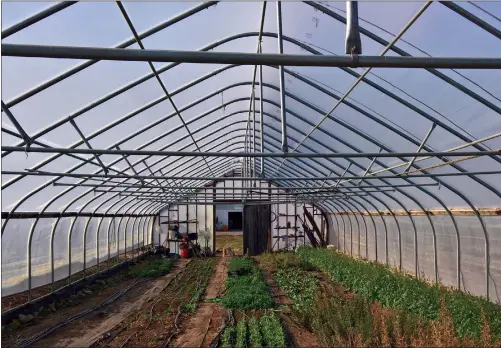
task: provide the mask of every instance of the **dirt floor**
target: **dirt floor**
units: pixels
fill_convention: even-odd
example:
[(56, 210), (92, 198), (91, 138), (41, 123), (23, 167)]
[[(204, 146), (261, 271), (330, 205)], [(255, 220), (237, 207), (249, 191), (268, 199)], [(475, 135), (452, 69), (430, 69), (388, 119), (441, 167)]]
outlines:
[(197, 311), (186, 324), (186, 329), (183, 330), (172, 344), (173, 347), (209, 347), (218, 335), (223, 324), (224, 316), (228, 312), (217, 303), (207, 302), (221, 296), (224, 291), (224, 283), (227, 276), (227, 264), (231, 258), (218, 258), (214, 276), (211, 279), (207, 287), (203, 302), (199, 306)]
[[(218, 257), (214, 259), (179, 259), (167, 275), (136, 284), (123, 296), (114, 302), (57, 329), (35, 343), (32, 347), (100, 347), (122, 348), (129, 347), (213, 347), (217, 345), (220, 334), (228, 319), (228, 311), (220, 306), (219, 301), (211, 301), (224, 296), (227, 267), (231, 257)], [(14, 331), (2, 330), (2, 345), (7, 346), (15, 345), (75, 315), (96, 305), (132, 284), (135, 280), (118, 274), (108, 279), (103, 287), (89, 294), (77, 294), (69, 305), (58, 304), (57, 310), (35, 319), (27, 324), (23, 324)], [(278, 312), (291, 345), (297, 347), (321, 347), (312, 333), (296, 324), (288, 306), (292, 303), (269, 274), (265, 272), (270, 291), (280, 311)], [(239, 320), (241, 315), (252, 316), (260, 316), (260, 311), (234, 311), (235, 320)]]
[[(114, 302), (95, 311), (79, 319), (73, 321), (57, 329), (44, 338), (35, 343), (33, 347), (85, 347), (89, 346), (102, 337), (107, 337), (107, 333), (122, 321), (131, 313), (140, 308), (142, 304), (159, 293), (171, 279), (185, 268), (188, 260), (179, 260), (169, 274), (159, 278), (145, 281), (137, 284), (124, 295)], [(57, 310), (43, 317), (36, 318), (28, 324), (24, 324), (14, 331), (2, 330), (2, 345), (11, 346), (20, 342), (54, 326), (77, 314), (102, 302), (117, 292), (122, 290), (132, 283), (135, 279), (128, 278), (124, 279), (117, 275), (110, 278), (101, 290), (86, 295), (80, 294), (66, 300), (71, 302), (66, 307), (58, 304)]]
[(116, 348), (129, 347), (161, 347), (170, 346), (170, 342), (185, 328), (185, 322), (195, 314), (190, 311), (189, 304), (198, 304), (198, 299), (192, 299), (197, 292), (203, 293), (206, 284), (213, 275), (213, 265), (216, 259), (192, 259), (190, 263), (181, 271), (176, 274), (160, 293), (154, 294), (124, 320), (92, 347), (112, 347)]
[(230, 235), (220, 235), (216, 233), (216, 250), (218, 253), (222, 253), (223, 248), (231, 248), (234, 254), (237, 255), (242, 255), (243, 253), (243, 236), (241, 235), (234, 236)]

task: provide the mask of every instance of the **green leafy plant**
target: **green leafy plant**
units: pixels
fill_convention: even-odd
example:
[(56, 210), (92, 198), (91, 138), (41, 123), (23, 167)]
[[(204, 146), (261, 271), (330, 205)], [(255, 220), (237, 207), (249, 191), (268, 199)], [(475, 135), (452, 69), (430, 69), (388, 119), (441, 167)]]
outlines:
[(280, 320), (276, 315), (271, 314), (269, 315), (265, 315), (260, 318), (260, 325), (266, 347), (271, 347), (275, 348), (282, 347), (286, 347), (285, 339), (285, 335)]
[(293, 308), (299, 312), (303, 312), (311, 308), (315, 299), (317, 289), (316, 288), (318, 281), (317, 279), (309, 275), (304, 271), (294, 268), (290, 268), (286, 269), (280, 269), (275, 273), (274, 278), (280, 286), (294, 303)]
[(294, 268), (301, 269), (307, 271), (316, 269), (309, 263), (304, 259), (300, 257), (297, 253), (293, 252), (282, 252), (280, 253), (265, 253), (259, 256), (259, 263), (266, 271), (270, 272), (274, 272), (280, 269), (285, 269)]
[(245, 318), (238, 322), (236, 329), (236, 342), (235, 347), (238, 348), (243, 348), (247, 347), (247, 324)]
[(381, 306), (399, 309), (425, 320), (438, 320), (441, 307), (441, 298), (445, 300), (445, 310), (450, 313), (458, 338), (480, 338), (483, 328), (482, 313), (485, 314), (486, 321), (491, 329), (490, 333), (495, 340), (501, 340), (501, 306), (492, 303), (483, 298), (477, 297), (458, 291), (454, 291), (438, 285), (430, 285), (425, 282), (404, 274), (398, 273), (379, 263), (356, 260), (348, 256), (335, 251), (324, 249), (300, 248), (298, 254), (306, 261), (329, 275), (332, 281), (340, 284), (371, 302), (378, 302)]
[[(271, 308), (274, 304), (273, 300), (269, 293), (269, 290), (262, 271), (255, 265), (251, 259), (247, 259), (244, 263), (238, 262), (239, 267), (235, 266), (233, 269), (237, 271), (226, 279), (226, 294), (221, 301), (221, 305), (226, 308), (251, 309), (258, 309)], [(240, 269), (247, 269), (245, 275), (238, 275)]]
[(252, 259), (247, 257), (235, 257), (229, 262), (228, 267), (228, 273), (231, 275), (245, 275), (251, 273), (254, 267), (254, 263)]
[(258, 318), (257, 320), (254, 316), (249, 320), (248, 324), (249, 336), (249, 341), (253, 348), (261, 348), (262, 346), (263, 338), (261, 334)]
[(233, 326), (228, 326), (224, 331), (222, 335), (221, 342), (221, 348), (232, 348), (234, 345), (235, 331), (235, 327)]
[(152, 277), (158, 277), (169, 273), (172, 268), (174, 264), (174, 260), (170, 259), (164, 259), (156, 258), (144, 263), (135, 265), (129, 272), (130, 276), (135, 277), (141, 277), (145, 278)]

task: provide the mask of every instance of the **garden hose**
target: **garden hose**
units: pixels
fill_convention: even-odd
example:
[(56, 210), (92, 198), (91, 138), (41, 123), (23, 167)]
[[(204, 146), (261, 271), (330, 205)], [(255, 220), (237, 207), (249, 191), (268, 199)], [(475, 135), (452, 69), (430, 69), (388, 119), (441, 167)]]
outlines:
[(76, 314), (36, 334), (20, 342), (13, 347), (19, 348), (23, 348), (28, 347), (38, 341), (47, 336), (57, 329), (62, 327), (70, 323), (75, 320), (79, 319), (92, 312), (104, 306), (108, 305), (112, 303), (124, 295), (133, 287), (143, 282), (149, 280), (144, 278), (136, 278), (130, 285), (112, 295), (105, 300), (99, 304), (93, 307)]

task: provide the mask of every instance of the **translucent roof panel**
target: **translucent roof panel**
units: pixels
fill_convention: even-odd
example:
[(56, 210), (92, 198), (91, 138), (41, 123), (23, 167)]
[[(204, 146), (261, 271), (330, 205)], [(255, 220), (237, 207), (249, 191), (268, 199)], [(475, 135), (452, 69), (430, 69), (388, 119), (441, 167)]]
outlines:
[[(500, 207), (501, 194), (500, 174), (501, 120), (501, 44), (501, 4), (493, 3), (361, 2), (358, 13), (362, 54), (345, 53), (347, 11), (343, 2), (287, 2), (278, 4), (224, 2), (184, 3), (100, 3), (86, 2), (70, 4), (6, 2), (3, 7), (2, 62), (2, 159), (3, 207), (6, 217), (17, 212), (42, 212), (113, 213), (129, 211), (157, 212), (165, 205), (139, 200), (140, 192), (163, 194), (173, 201), (184, 196), (181, 186), (201, 186), (237, 168), (247, 176), (257, 176), (263, 168), (264, 178), (282, 186), (311, 189), (320, 187), (366, 193), (351, 204), (329, 198), (330, 204), (352, 210), (357, 203), (370, 210), (474, 209)], [(249, 160), (228, 153), (261, 152), (278, 155), (264, 160), (264, 169), (259, 157)], [(381, 62), (381, 55), (388, 57), (388, 66), (373, 66), (364, 59)], [(426, 58), (411, 68), (407, 56)], [(451, 66), (467, 57), (472, 58), (466, 67)], [(350, 64), (331, 63), (342, 58), (352, 59)], [(157, 54), (157, 58), (141, 59), (140, 54)], [(292, 62), (306, 57), (307, 63)], [(218, 53), (201, 57), (201, 52)], [(46, 9), (44, 17), (35, 15)], [(197, 152), (212, 152), (204, 157)]]

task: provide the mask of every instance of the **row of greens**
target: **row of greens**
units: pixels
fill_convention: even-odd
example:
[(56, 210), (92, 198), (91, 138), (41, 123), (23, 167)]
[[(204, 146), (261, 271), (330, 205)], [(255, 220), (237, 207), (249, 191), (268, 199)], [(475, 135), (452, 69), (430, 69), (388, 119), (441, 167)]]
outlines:
[(190, 300), (182, 305), (181, 310), (184, 312), (195, 312), (198, 307), (198, 304), (202, 298), (205, 292), (205, 290), (214, 272), (215, 259), (201, 259), (201, 264), (194, 273), (196, 274), (195, 288), (191, 297)]
[(244, 318), (241, 319), (236, 326), (230, 326), (225, 329), (222, 335), (221, 342), (221, 348), (227, 348), (233, 347), (238, 348), (243, 348), (251, 346), (254, 348), (268, 347), (281, 348), (286, 346), (284, 331), (279, 319), (275, 314), (268, 314), (260, 317), (261, 318), (251, 317), (248, 321)]
[(314, 333), (321, 344), (328, 347), (344, 346), (359, 347), (412, 346), (413, 329), (417, 327), (417, 318), (408, 317), (396, 312), (390, 314), (391, 316), (372, 307), (370, 302), (358, 296), (347, 295), (340, 287), (320, 285), (319, 279), (302, 269), (296, 267), (278, 268), (273, 277), (289, 298), (293, 301), (292, 312), (301, 325)]
[[(485, 334), (487, 324), (489, 333), (494, 340), (501, 340), (501, 307), (484, 299), (437, 285), (432, 286), (423, 281), (399, 273), (395, 273), (386, 266), (373, 262), (360, 261), (335, 251), (323, 249), (302, 248), (297, 252), (302, 261), (310, 264), (329, 275), (331, 280), (354, 292), (360, 297), (372, 303), (377, 302), (382, 306), (401, 310), (405, 313), (425, 320), (440, 321), (442, 312), (449, 312), (458, 337), (463, 338), (479, 338)], [(282, 282), (281, 286), (286, 289), (288, 285)]]
[(228, 277), (226, 280), (226, 294), (221, 301), (222, 306), (229, 309), (263, 309), (273, 307), (274, 303), (270, 293), (262, 271), (254, 262), (251, 258), (245, 257), (240, 258), (233, 258), (228, 265)]

